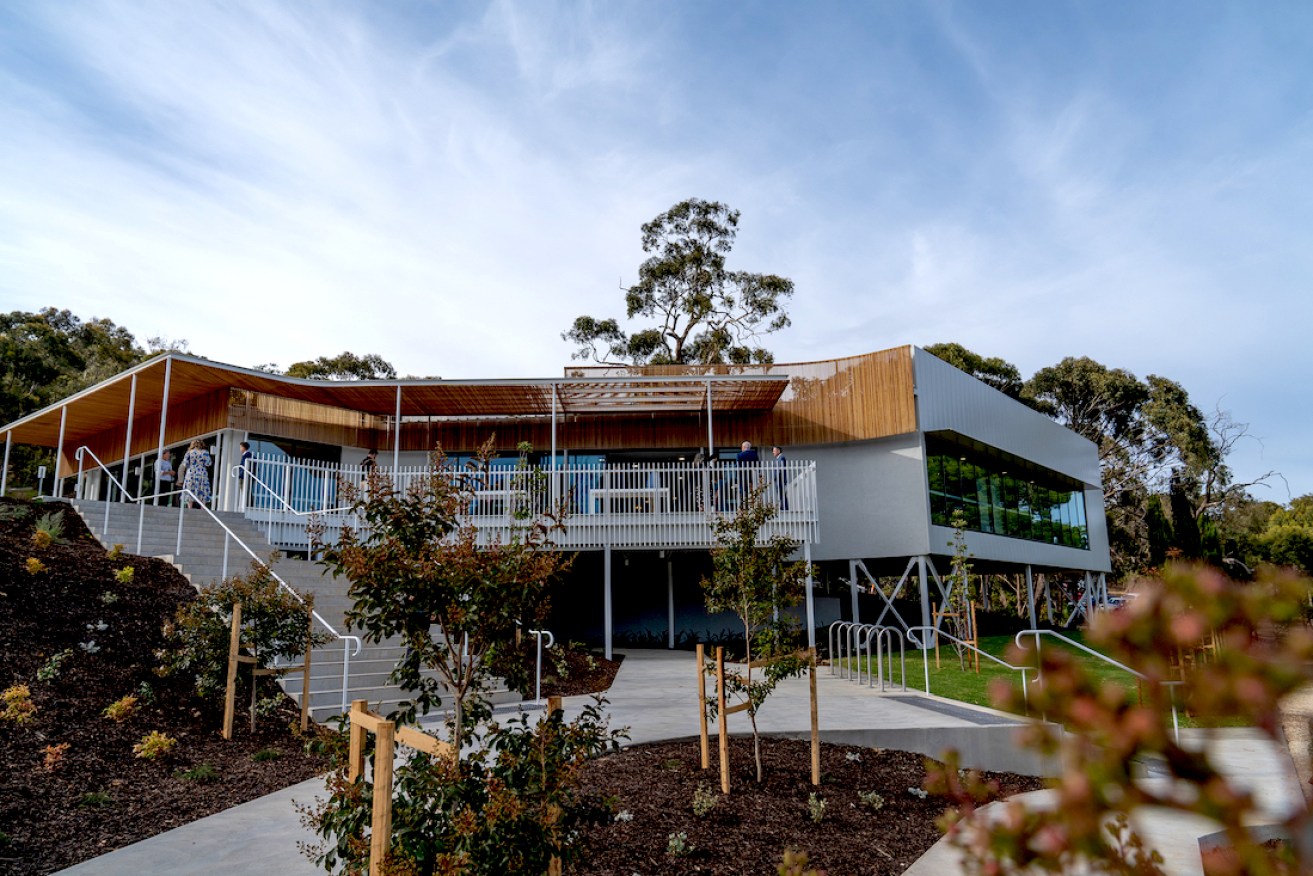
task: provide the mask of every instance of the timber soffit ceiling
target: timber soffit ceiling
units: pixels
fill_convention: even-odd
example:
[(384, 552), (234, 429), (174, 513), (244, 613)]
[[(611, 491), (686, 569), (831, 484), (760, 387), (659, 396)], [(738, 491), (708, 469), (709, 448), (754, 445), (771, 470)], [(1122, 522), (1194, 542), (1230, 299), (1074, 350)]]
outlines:
[(167, 362), (170, 408), (223, 388), (247, 390), (378, 415), (394, 415), (400, 386), (402, 416), (462, 417), (540, 416), (567, 415), (690, 413), (706, 410), (709, 385), (713, 412), (771, 410), (789, 383), (788, 376), (607, 377), (450, 381), (436, 380), (340, 382), (292, 378), (231, 366), (174, 353), (151, 360), (1, 428), (16, 443), (53, 447), (58, 445), (63, 412), (66, 407), (65, 445), (125, 423), (130, 405), (137, 419), (158, 415), (162, 407)]

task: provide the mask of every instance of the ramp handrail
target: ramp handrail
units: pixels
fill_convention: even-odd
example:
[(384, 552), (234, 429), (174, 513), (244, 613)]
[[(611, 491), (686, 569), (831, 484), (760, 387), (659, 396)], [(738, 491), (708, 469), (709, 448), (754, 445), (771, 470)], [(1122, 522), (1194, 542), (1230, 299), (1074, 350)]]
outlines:
[[(254, 560), (269, 568), (269, 573), (279, 585), (304, 606), (305, 602), (301, 595), (270, 567), (238, 536), (194, 493), (185, 487), (164, 493), (157, 492), (151, 496), (133, 496), (88, 447), (80, 446), (75, 455), (79, 463), (79, 476), (76, 496), (81, 499), (82, 466), (84, 455), (89, 456), (104, 473), (120, 490), (125, 497), (139, 506), (139, 511), (137, 548), (140, 552), (143, 525), (144, 499), (176, 494), (188, 497), (216, 523), (225, 533), (222, 575), (227, 577), (228, 539), (232, 540)], [(344, 643), (343, 679), (341, 704), (343, 713), (349, 710), (349, 673), (350, 657), (358, 655), (362, 647), (362, 639), (358, 636), (340, 633), (316, 611), (312, 610), (311, 614), (330, 635)], [(179, 505), (176, 557), (182, 554), (182, 533), (185, 507), (184, 503)], [(104, 499), (106, 528), (107, 529), (110, 503), (108, 490)], [(310, 691), (302, 691), (302, 696), (308, 698)], [(353, 641), (355, 648), (349, 648)]]
[[(346, 506), (308, 511), (299, 511), (293, 506), (277, 491), (257, 475), (251, 467), (242, 465), (235, 465), (230, 468), (229, 477), (240, 482), (246, 478), (262, 487), (267, 497), (281, 504), (280, 512), (299, 517), (311, 517), (323, 514), (335, 514), (353, 511), (353, 506)], [(273, 509), (272, 504), (267, 509), (269, 513), (266, 523), (266, 536), (272, 543), (273, 518)], [(307, 525), (306, 536), (307, 559), (311, 557), (313, 550), (313, 533)], [(240, 507), (245, 512), (245, 496), (243, 495)], [(243, 484), (243, 490), (247, 489)]]
[(1174, 690), (1184, 682), (1174, 680), (1156, 681), (1130, 667), (1053, 630), (1039, 629), (1031, 629), (1019, 631), (1013, 639), (1018, 647), (1024, 647), (1021, 640), (1023, 636), (1034, 636), (1037, 659), (1037, 675), (1034, 681), (1042, 683), (1042, 662), (1038, 660), (1041, 637), (1045, 635), (1051, 636), (1077, 649), (1134, 676), (1139, 680), (1161, 684), (1168, 687), (1172, 714), (1174, 736), (1179, 744), (1179, 721)]
[(555, 646), (555, 639), (552, 631), (540, 629), (532, 629), (527, 632), (536, 638), (537, 646), (536, 673), (535, 702), (541, 705), (542, 657), (544, 647), (543, 638), (545, 635), (548, 640), (545, 647), (549, 649)]
[[(914, 626), (907, 629), (908, 639), (922, 651), (926, 694), (930, 694), (928, 650), (931, 646), (932, 638), (943, 637), (1009, 670), (1020, 672), (1024, 700), (1028, 708), (1028, 693), (1026, 673), (1027, 667), (1015, 666), (963, 640), (932, 626)], [(917, 630), (928, 633), (924, 639), (914, 634)]]

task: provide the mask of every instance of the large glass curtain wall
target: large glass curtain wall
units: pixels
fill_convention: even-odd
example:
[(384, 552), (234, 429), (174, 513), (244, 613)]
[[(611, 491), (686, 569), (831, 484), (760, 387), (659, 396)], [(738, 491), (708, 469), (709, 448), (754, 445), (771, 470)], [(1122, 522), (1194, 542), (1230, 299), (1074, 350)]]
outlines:
[(927, 462), (932, 522), (944, 526), (954, 526), (953, 516), (959, 511), (965, 516), (965, 528), (970, 530), (1084, 549), (1089, 547), (1084, 491), (1080, 485), (1054, 472), (1029, 466), (1023, 470), (1018, 464), (940, 439), (927, 437)]

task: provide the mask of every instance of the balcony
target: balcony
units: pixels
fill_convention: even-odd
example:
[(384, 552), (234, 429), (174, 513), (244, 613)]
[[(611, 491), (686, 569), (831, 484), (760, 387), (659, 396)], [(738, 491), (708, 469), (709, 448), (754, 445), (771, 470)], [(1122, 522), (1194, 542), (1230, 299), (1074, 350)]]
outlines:
[[(733, 514), (751, 488), (763, 486), (766, 500), (778, 508), (775, 518), (763, 529), (762, 538), (780, 535), (802, 542), (818, 541), (818, 522), (815, 462), (792, 460), (780, 465), (769, 462), (696, 465), (689, 463), (616, 464), (538, 468), (493, 467), (477, 474), (465, 518), (479, 529), (481, 541), (506, 540), (534, 514), (565, 504), (564, 530), (554, 533), (553, 540), (561, 549), (705, 549), (713, 545), (712, 522), (719, 516)], [(252, 461), (242, 511), (265, 531), (272, 543), (288, 550), (305, 550), (309, 540), (307, 526), (312, 518), (324, 528), (324, 541), (334, 542), (342, 527), (358, 523), (339, 498), (340, 484), (364, 481), (362, 468), (291, 459), (259, 458)], [(429, 474), (427, 468), (380, 468), (376, 471), (403, 491)]]

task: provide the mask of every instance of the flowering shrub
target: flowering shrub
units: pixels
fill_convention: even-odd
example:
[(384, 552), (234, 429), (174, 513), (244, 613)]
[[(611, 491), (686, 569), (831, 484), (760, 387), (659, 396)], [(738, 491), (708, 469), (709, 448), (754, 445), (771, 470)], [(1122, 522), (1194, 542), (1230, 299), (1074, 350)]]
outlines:
[(51, 656), (37, 671), (36, 676), (38, 681), (49, 683), (58, 677), (61, 671), (63, 662), (73, 655), (73, 651), (68, 648)]
[(31, 700), (31, 692), (27, 685), (19, 684), (6, 689), (0, 697), (4, 706), (4, 711), (0, 714), (0, 718), (19, 724), (25, 723), (33, 718), (36, 712), (36, 706)]
[(699, 785), (694, 793), (692, 809), (694, 813), (697, 817), (702, 817), (710, 813), (716, 807), (719, 802), (719, 795), (710, 789), (703, 785)]
[(114, 702), (104, 709), (102, 714), (107, 718), (117, 723), (121, 723), (125, 721), (135, 712), (138, 700), (135, 695), (129, 694)]
[[(239, 601), (242, 605), (242, 640), (259, 660), (262, 667), (269, 668), (276, 657), (291, 664), (304, 653), (307, 636), (307, 611), (304, 603), (280, 584), (266, 564), (255, 563), (245, 576), (234, 576), (202, 589), (199, 598), (180, 607), (173, 622), (166, 627), (167, 646), (159, 652), (162, 674), (183, 673), (193, 676), (198, 695), (205, 697), (220, 695), (225, 689), (233, 607)], [(315, 634), (315, 645), (327, 641), (326, 634)]]
[(178, 744), (176, 739), (158, 731), (151, 731), (132, 747), (136, 757), (146, 759), (153, 760), (168, 754)]
[(827, 804), (824, 798), (813, 792), (809, 796), (807, 805), (809, 817), (813, 823), (820, 823), (824, 820)]
[(52, 772), (59, 768), (62, 763), (64, 755), (70, 747), (70, 743), (65, 742), (57, 744), (49, 745), (42, 749), (44, 757), (43, 766), (46, 771)]
[(684, 857), (690, 855), (696, 850), (694, 845), (689, 841), (686, 832), (680, 831), (681, 832), (671, 833), (668, 838), (667, 855), (671, 857)]
[[(1160, 873), (1161, 857), (1147, 850), (1129, 826), (1138, 807), (1162, 807), (1211, 818), (1222, 825), (1233, 856), (1209, 869), (1212, 875), (1310, 873), (1309, 850), (1296, 841), (1291, 850), (1304, 859), (1285, 863), (1247, 829), (1257, 812), (1255, 797), (1223, 776), (1207, 753), (1180, 745), (1173, 730), (1173, 697), (1205, 725), (1240, 716), (1280, 743), (1280, 699), (1313, 681), (1313, 632), (1304, 622), (1313, 582), (1271, 569), (1260, 570), (1255, 582), (1236, 583), (1213, 569), (1170, 564), (1160, 582), (1144, 582), (1131, 606), (1093, 618), (1087, 642), (1146, 676), (1142, 701), (1127, 700), (1121, 690), (1090, 676), (1064, 648), (1041, 649), (1042, 682), (1030, 688), (1030, 710), (1046, 715), (1050, 723), (1030, 725), (1026, 744), (1049, 757), (1060, 758), (1066, 767), (1052, 811), (1029, 811), (1021, 803), (1006, 803), (998, 819), (966, 819), (982, 798), (983, 785), (974, 773), (963, 779), (952, 756), (928, 778), (926, 788), (956, 801), (961, 808), (943, 821), (974, 873), (1063, 873), (1090, 863), (1090, 871), (1124, 874)], [(1183, 668), (1174, 665), (1178, 654), (1216, 635), (1217, 645), (1212, 663)], [(1132, 780), (1142, 760), (1163, 762), (1173, 781), (1152, 785)], [(1286, 836), (1299, 839), (1313, 827), (1313, 813), (1301, 806), (1280, 827)], [(1019, 712), (1024, 696), (1004, 683), (993, 690), (995, 703)], [(1009, 662), (1035, 661), (1033, 651), (1010, 654)]]

